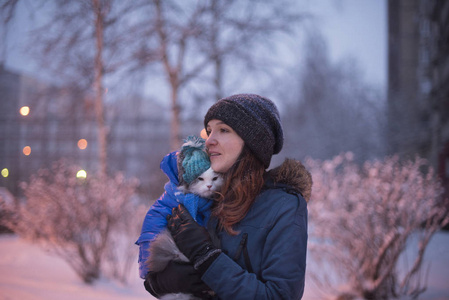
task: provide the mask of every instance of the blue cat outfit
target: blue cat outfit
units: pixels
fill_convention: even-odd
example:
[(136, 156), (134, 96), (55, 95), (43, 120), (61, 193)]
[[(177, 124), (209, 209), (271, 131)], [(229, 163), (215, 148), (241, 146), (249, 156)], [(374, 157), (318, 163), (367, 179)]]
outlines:
[(205, 226), (210, 216), (210, 210), (213, 201), (190, 193), (186, 194), (180, 193), (177, 187), (179, 186), (177, 160), (178, 152), (172, 152), (164, 157), (160, 165), (161, 170), (166, 174), (169, 179), (165, 186), (165, 191), (157, 201), (151, 206), (144, 219), (142, 227), (141, 234), (136, 243), (139, 247), (139, 275), (143, 280), (149, 271), (145, 264), (149, 254), (149, 249), (151, 241), (167, 226), (166, 216), (171, 214), (173, 208), (177, 206), (181, 203), (187, 208), (189, 212), (200, 225)]

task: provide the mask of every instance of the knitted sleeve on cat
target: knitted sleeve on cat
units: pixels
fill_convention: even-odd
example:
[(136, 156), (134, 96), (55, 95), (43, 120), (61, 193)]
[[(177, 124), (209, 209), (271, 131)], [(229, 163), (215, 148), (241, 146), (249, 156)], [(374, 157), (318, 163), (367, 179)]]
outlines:
[(170, 182), (165, 187), (167, 194), (171, 197), (176, 198), (177, 202), (183, 204), (189, 212), (196, 222), (203, 226), (205, 226), (210, 216), (210, 211), (213, 201), (209, 199), (203, 198), (197, 195), (190, 193), (185, 194), (179, 191), (176, 185)]

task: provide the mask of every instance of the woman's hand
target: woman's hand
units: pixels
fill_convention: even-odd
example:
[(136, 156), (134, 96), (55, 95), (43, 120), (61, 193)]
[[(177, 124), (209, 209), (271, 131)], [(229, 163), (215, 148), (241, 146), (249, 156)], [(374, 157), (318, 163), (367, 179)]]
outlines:
[(191, 264), (179, 263), (171, 260), (163, 271), (156, 273), (148, 273), (144, 283), (145, 289), (155, 297), (160, 297), (165, 294), (174, 293), (186, 293), (198, 296), (204, 296), (210, 289), (201, 279), (201, 275), (195, 270)]
[(196, 270), (205, 262), (207, 261), (211, 262), (211, 258), (216, 258), (221, 252), (221, 250), (214, 247), (209, 234), (205, 228), (201, 226), (194, 220), (185, 207), (181, 203), (177, 207), (173, 208), (172, 215), (167, 217), (168, 227), (173, 237), (176, 244), (180, 250), (193, 264)]

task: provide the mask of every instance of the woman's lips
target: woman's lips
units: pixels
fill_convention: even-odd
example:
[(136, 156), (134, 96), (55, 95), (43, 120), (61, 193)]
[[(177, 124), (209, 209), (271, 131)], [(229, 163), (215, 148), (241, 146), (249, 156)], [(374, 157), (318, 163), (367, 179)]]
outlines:
[(209, 152), (210, 157), (216, 157), (222, 154), (219, 154), (221, 153), (216, 152)]

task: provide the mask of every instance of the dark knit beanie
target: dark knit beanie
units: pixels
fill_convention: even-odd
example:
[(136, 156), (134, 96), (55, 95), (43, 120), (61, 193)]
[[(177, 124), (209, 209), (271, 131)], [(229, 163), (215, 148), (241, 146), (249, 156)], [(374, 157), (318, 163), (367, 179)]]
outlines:
[(204, 122), (204, 126), (207, 127), (208, 122), (213, 119), (221, 120), (235, 131), (244, 141), (247, 146), (260, 161), (264, 164), (265, 168), (269, 167), (272, 155), (280, 152), (283, 146), (283, 132), (278, 111), (274, 103), (270, 100), (255, 94), (238, 94), (220, 100), (210, 107), (205, 116)]

